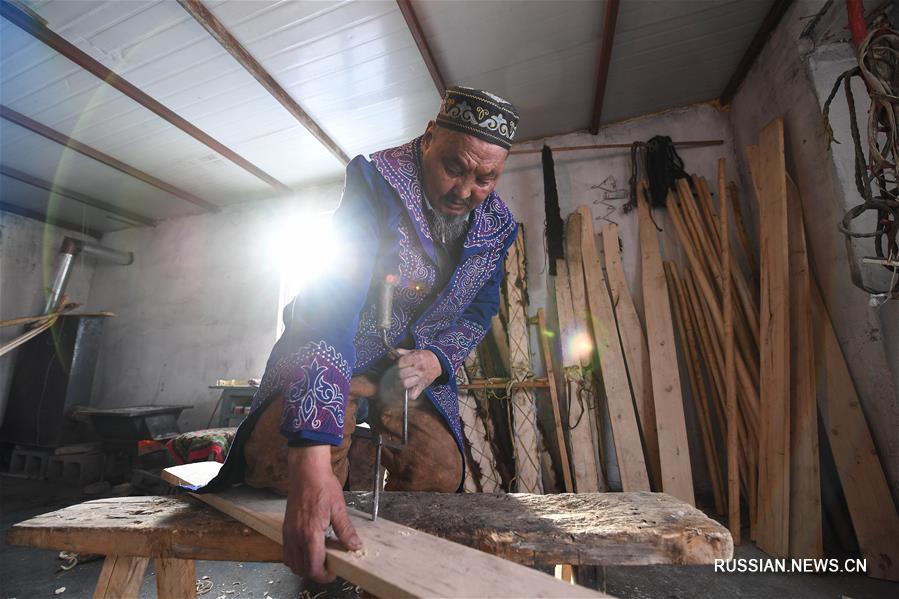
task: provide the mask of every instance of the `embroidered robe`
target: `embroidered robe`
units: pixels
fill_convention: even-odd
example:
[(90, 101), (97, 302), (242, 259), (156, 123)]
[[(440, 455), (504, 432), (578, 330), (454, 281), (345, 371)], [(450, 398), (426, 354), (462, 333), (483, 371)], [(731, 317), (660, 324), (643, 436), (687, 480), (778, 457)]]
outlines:
[[(327, 277), (308, 286), (284, 310), (285, 331), (274, 347), (250, 413), (238, 432), (221, 474), (203, 490), (214, 490), (241, 479), (244, 465), (241, 449), (265, 404), (282, 393), (285, 398), (280, 431), (289, 439), (340, 445), (350, 377), (365, 373), (384, 357), (387, 351), (376, 327), (378, 299), (385, 276), (395, 276), (392, 327), (387, 337), (392, 346), (411, 337), (416, 348), (432, 350), (441, 363), (443, 374), (423, 392), (435, 406), (463, 451), (455, 373), (467, 356), (483, 338), (499, 305), (504, 255), (515, 238), (517, 223), (495, 191), (472, 213), (458, 264), (444, 289), (433, 289), (438, 273), (434, 242), (425, 216), (419, 166), (421, 137), (406, 144), (372, 154), (370, 162), (360, 155), (348, 164), (344, 193), (334, 218), (339, 237), (333, 267)], [(297, 260), (315, 260), (316, 256), (298, 256)]]

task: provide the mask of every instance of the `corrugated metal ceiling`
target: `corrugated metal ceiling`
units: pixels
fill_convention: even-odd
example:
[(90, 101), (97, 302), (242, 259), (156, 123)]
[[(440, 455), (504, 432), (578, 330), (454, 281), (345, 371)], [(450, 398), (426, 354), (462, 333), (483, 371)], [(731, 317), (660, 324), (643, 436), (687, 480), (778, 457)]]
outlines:
[[(342, 177), (342, 164), (175, 1), (40, 0), (25, 3), (57, 34), (276, 179), (296, 189), (309, 183)], [(348, 155), (364, 154), (405, 141), (420, 133), (439, 105), (439, 96), (403, 16), (394, 0), (325, 2), (212, 0), (203, 4)], [(516, 103), (522, 111), (521, 140), (584, 129), (590, 125), (605, 2), (597, 1), (529, 1), (429, 2), (413, 1), (426, 40), (447, 83), (486, 87)], [(219, 206), (275, 196), (274, 188), (4, 19), (0, 25), (0, 100), (5, 106)], [(628, 0), (621, 4), (602, 121), (606, 122), (716, 97), (725, 85), (771, 4), (770, 0)], [(0, 121), (0, 163), (156, 220), (197, 213), (201, 208), (5, 121)], [(52, 210), (104, 232), (127, 224), (54, 195)], [(0, 182), (0, 200), (38, 210), (49, 194), (3, 176)]]

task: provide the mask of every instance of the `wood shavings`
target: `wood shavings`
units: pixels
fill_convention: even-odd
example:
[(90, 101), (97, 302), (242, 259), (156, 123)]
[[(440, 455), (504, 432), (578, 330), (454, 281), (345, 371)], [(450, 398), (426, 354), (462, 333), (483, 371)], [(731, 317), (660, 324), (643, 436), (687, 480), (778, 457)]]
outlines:
[(196, 594), (201, 595), (205, 594), (211, 591), (215, 584), (210, 580), (208, 576), (205, 576), (201, 579), (196, 581)]

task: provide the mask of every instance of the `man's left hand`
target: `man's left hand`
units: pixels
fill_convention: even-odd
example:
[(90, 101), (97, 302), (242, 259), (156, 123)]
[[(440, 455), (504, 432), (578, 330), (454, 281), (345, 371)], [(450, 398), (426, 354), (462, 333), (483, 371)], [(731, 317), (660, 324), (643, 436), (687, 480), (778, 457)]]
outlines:
[(400, 377), (404, 387), (409, 391), (409, 397), (415, 399), (437, 378), (442, 374), (442, 367), (436, 355), (431, 350), (419, 350), (395, 349), (400, 357), (397, 363)]

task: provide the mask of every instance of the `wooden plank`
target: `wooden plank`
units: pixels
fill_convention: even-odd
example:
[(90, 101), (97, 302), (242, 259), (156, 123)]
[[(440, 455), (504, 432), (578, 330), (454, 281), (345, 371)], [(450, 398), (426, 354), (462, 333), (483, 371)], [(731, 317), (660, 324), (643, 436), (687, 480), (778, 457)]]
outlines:
[[(526, 281), (524, 237), (524, 226), (519, 226), (516, 240), (509, 249), (505, 259), (505, 276), (503, 282), (508, 311), (507, 330), (510, 354), (511, 380), (522, 381), (532, 376), (526, 301)], [(541, 443), (537, 427), (535, 397), (532, 390), (519, 388), (511, 393), (511, 406), (512, 428), (516, 475), (513, 489), (522, 492), (543, 493), (540, 455)]]
[(677, 361), (671, 310), (655, 225), (652, 221), (649, 206), (645, 197), (645, 181), (638, 186), (638, 212), (641, 252), (644, 307), (654, 400), (655, 404), (662, 477), (662, 490), (690, 504), (695, 505), (680, 378)]
[(411, 0), (397, 0), (398, 6), (405, 20), (415, 42), (421, 56), (425, 64), (441, 98), (445, 95), (446, 87), (444, 78), (437, 64), (432, 51), (412, 5)]
[(95, 599), (116, 599), (137, 597), (149, 562), (149, 558), (108, 555), (104, 561), (93, 597)]
[(793, 2), (793, 0), (774, 0), (769, 11), (765, 16), (725, 87), (718, 100), (720, 106), (729, 106), (741, 84), (749, 72), (753, 64), (768, 40)]
[(155, 563), (157, 582), (157, 599), (182, 599), (196, 596), (197, 585), (195, 561), (172, 558), (156, 558)]
[(600, 37), (600, 50), (598, 60), (597, 74), (590, 131), (592, 135), (596, 135), (600, 126), (605, 94), (609, 73), (620, 0), (606, 0), (603, 21), (603, 27)]
[(100, 200), (50, 181), (39, 178), (5, 165), (0, 164), (0, 174), (27, 184), (90, 207), (107, 212), (123, 220), (130, 225), (137, 225), (153, 227), (157, 226), (157, 221), (148, 217)]
[(626, 367), (617, 329), (617, 325), (596, 244), (591, 212), (587, 206), (580, 206), (577, 211), (581, 214), (583, 273), (594, 344), (602, 374), (602, 382), (607, 399), (611, 429), (621, 477), (622, 491), (650, 491), (650, 485)]
[(578, 355), (574, 350), (576, 335), (576, 325), (572, 306), (568, 267), (563, 259), (556, 260), (557, 274), (555, 278), (556, 300), (560, 330), (560, 337), (564, 376), (566, 381), (568, 404), (568, 423), (571, 446), (571, 463), (574, 472), (576, 492), (581, 493), (594, 492), (605, 489), (605, 482), (598, 464), (594, 447), (595, 433), (591, 430), (595, 425), (595, 421), (587, 414), (588, 410), (584, 403), (593, 400), (582, 390), (582, 370)]
[(293, 192), (290, 188), (226, 146), (150, 96), (42, 23), (10, 2), (0, 2), (0, 15), (66, 58), (195, 139), (280, 192)]
[(603, 227), (602, 235), (606, 270), (611, 300), (615, 315), (629, 378), (639, 418), (642, 436), (646, 451), (651, 484), (656, 491), (661, 488), (661, 472), (655, 411), (653, 399), (648, 350), (645, 334), (629, 289), (621, 258), (618, 228), (615, 223), (606, 223)]
[(817, 417), (814, 335), (813, 331), (810, 272), (804, 229), (801, 202), (798, 193), (791, 193), (788, 185), (788, 227), (790, 243), (789, 249), (791, 374), (790, 495), (790, 513), (789, 548), (791, 557), (804, 558), (823, 557), (823, 527)]
[(728, 525), (736, 545), (740, 544), (741, 530), (739, 453), (737, 391), (734, 334), (734, 312), (731, 270), (730, 229), (726, 198), (726, 161), (722, 158), (718, 161), (718, 185), (720, 204), (719, 242), (721, 250), (724, 335), (722, 339), (725, 357), (725, 400), (727, 416)]
[(759, 273), (758, 264), (745, 221), (742, 212), (742, 208), (736, 183), (730, 182), (727, 188), (727, 195), (732, 208), (734, 219), (735, 229), (738, 234), (738, 238), (748, 265), (755, 288), (757, 289), (759, 285)]
[(157, 188), (183, 200), (201, 207), (210, 212), (216, 212), (221, 211), (217, 206), (199, 197), (119, 160), (93, 147), (72, 138), (62, 133), (28, 117), (4, 105), (0, 105), (0, 117), (1, 117), (70, 149), (80, 153), (110, 167)]
[[(570, 345), (582, 368), (588, 369), (592, 366), (593, 344), (590, 332), (586, 290), (583, 274), (582, 235), (582, 217), (578, 212), (572, 212), (566, 221), (565, 252), (568, 269), (574, 320), (574, 334)], [(592, 370), (582, 370), (580, 403), (585, 415), (593, 423), (590, 429), (597, 470), (602, 472), (606, 465), (604, 455), (602, 413), (600, 409), (600, 398)]]
[(671, 261), (664, 264), (676, 326), (681, 343), (680, 345), (690, 382), (691, 396), (700, 426), (708, 473), (713, 492), (716, 514), (726, 513), (725, 488), (708, 406), (707, 391), (703, 381), (701, 363), (698, 354), (698, 342), (693, 324), (688, 312), (685, 294), (675, 266)]
[(867, 560), (867, 575), (874, 577), (899, 582), (899, 547), (895, 541), (899, 536), (899, 518), (854, 384), (817, 281), (811, 286), (814, 321), (817, 381), (822, 385), (817, 392), (818, 409), (822, 425), (827, 435), (861, 552)]
[[(350, 519), (364, 545), (361, 551), (347, 552), (330, 540), (326, 547), (326, 566), (328, 570), (379, 597), (475, 597), (498, 596), (595, 597), (604, 595), (585, 588), (567, 584), (541, 572), (380, 518), (374, 523), (367, 514), (349, 508)], [(278, 543), (283, 545), (282, 530), (286, 499), (260, 490), (238, 487), (222, 493), (196, 495), (199, 499), (240, 521)], [(174, 484), (202, 485), (218, 472), (219, 464), (207, 462), (170, 468), (164, 471), (165, 478)]]
[(756, 541), (760, 548), (775, 557), (787, 557), (789, 552), (790, 438), (790, 296), (787, 198), (783, 127), (783, 119), (777, 118), (761, 130), (759, 136), (759, 208), (761, 275), (760, 334), (761, 426), (759, 444), (759, 518)]
[(351, 159), (346, 153), (272, 76), (231, 33), (200, 0), (178, 0), (179, 3), (209, 34), (214, 39), (289, 113), (336, 158), (345, 166)]
[(555, 432), (562, 472), (565, 492), (569, 493), (574, 492), (574, 486), (562, 423), (556, 383), (554, 364), (548, 341), (549, 332), (546, 325), (544, 309), (539, 307), (537, 314), (538, 337), (540, 341), (540, 347), (544, 365), (553, 416), (555, 427)]

